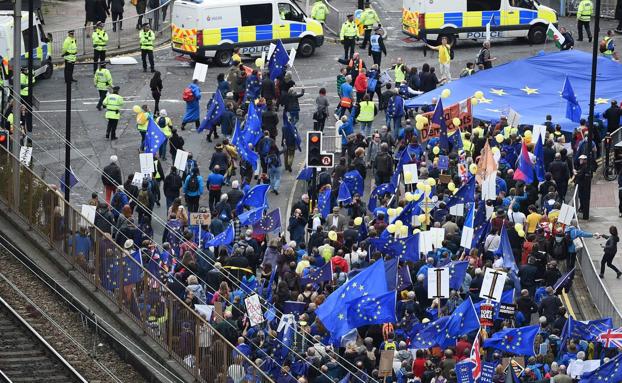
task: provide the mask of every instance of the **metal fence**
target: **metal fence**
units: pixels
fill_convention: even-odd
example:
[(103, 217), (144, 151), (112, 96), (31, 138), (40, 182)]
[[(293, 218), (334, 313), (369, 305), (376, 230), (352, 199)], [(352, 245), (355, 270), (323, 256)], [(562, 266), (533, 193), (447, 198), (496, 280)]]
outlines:
[(335, 7), (328, 2), (326, 2), (329, 9), (329, 12), (326, 18), (325, 25), (324, 24), (325, 29), (329, 30), (334, 35), (338, 36), (340, 32), (341, 26), (346, 20), (346, 18), (348, 11), (340, 10)]
[(243, 354), (234, 352), (235, 346), (214, 329), (210, 323), (187, 305), (162, 282), (161, 276), (152, 274), (114, 241), (111, 236), (94, 227), (84, 216), (65, 201), (57, 190), (49, 185), (29, 168), (19, 164), (20, 179), (19, 194), (15, 199), (13, 167), (19, 160), (0, 146), (0, 205), (4, 204), (4, 209), (10, 209), (22, 219), (85, 278), (109, 298), (111, 302), (131, 318), (149, 336), (190, 372), (198, 382), (226, 383), (230, 375), (246, 375), (254, 381), (270, 382), (272, 381)]
[[(156, 34), (156, 39), (163, 37), (166, 39), (170, 39), (170, 29), (174, 0), (169, 0), (168, 2), (143, 14), (124, 18), (115, 22), (109, 21), (104, 24), (104, 30), (108, 33), (109, 39), (108, 46), (108, 51), (121, 50), (136, 50), (140, 48), (137, 26), (143, 23), (149, 23), (152, 29)], [(54, 62), (59, 62), (63, 60), (61, 56), (63, 43), (69, 30), (75, 30), (74, 34), (78, 47), (78, 58), (93, 55), (93, 47), (92, 38), (93, 26), (88, 26), (77, 28), (71, 28), (49, 32), (48, 35), (51, 36), (51, 55)]]
[[(614, 18), (616, 5), (617, 0), (601, 0), (601, 9), (600, 16), (604, 18)], [(566, 5), (566, 10), (567, 14), (576, 14), (579, 4), (581, 0), (567, 0)]]
[[(618, 309), (602, 280), (593, 262), (587, 247), (583, 245), (583, 248), (577, 251), (577, 260), (584, 280), (593, 302), (599, 312), (601, 317), (611, 317), (616, 328), (622, 325), (622, 314)], [(577, 205), (577, 199), (578, 187), (575, 187), (571, 203), (575, 208)], [(579, 227), (578, 222), (576, 227)]]

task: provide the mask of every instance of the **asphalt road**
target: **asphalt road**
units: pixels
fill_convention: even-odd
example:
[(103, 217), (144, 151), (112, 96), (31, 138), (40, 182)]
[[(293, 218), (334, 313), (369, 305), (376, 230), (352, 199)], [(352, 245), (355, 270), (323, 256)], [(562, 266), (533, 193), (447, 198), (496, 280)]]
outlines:
[[(124, 176), (139, 170), (138, 148), (141, 139), (135, 127), (135, 115), (131, 110), (133, 105), (145, 103), (153, 107), (149, 85), (151, 73), (143, 73), (140, 63), (140, 55), (132, 55), (139, 61), (138, 65), (109, 66), (115, 84), (121, 87), (120, 93), (126, 101), (117, 132), (120, 139), (112, 142), (105, 139), (106, 122), (103, 111), (99, 112), (95, 107), (98, 95), (93, 83), (91, 66), (76, 66), (74, 77), (80, 81), (73, 85), (72, 106), (72, 141), (76, 148), (72, 153), (72, 167), (80, 182), (72, 191), (72, 203), (77, 204), (86, 202), (93, 191), (99, 192), (101, 198), (103, 189), (98, 170), (108, 164), (110, 155), (115, 154), (119, 157)], [(34, 143), (33, 157), (39, 174), (44, 173), (46, 181), (58, 184), (58, 177), (63, 174), (65, 117), (65, 93), (62, 68), (56, 68), (52, 79), (38, 81), (33, 91), (40, 102), (40, 107), (35, 117), (33, 137)], [(297, 58), (295, 63), (294, 78), (298, 86), (305, 89), (306, 94), (301, 100), (301, 120), (299, 130), (304, 141), (306, 131), (313, 127), (312, 115), (314, 108), (314, 100), (320, 87), (327, 87), (332, 107), (337, 103), (335, 81), (340, 65), (336, 59), (344, 53), (342, 47), (333, 42), (326, 42), (310, 59)], [(402, 57), (406, 63), (420, 67), (425, 61), (433, 65), (437, 62), (436, 54), (429, 51), (424, 57), (422, 43), (406, 40), (400, 30), (401, 5), (395, 0), (382, 0), (373, 2), (388, 33), (386, 41), (388, 56), (382, 59), (385, 67), (398, 57)], [(167, 45), (158, 48), (155, 55), (156, 69), (162, 72), (164, 87), (160, 108), (166, 109), (175, 126), (179, 126), (186, 105), (181, 99), (182, 91), (191, 80), (193, 69), (190, 63), (179, 59)], [(553, 44), (532, 46), (522, 39), (493, 42), (492, 55), (498, 58), (495, 65), (536, 54), (541, 50), (552, 51), (556, 49)], [(205, 175), (214, 145), (206, 142), (205, 135), (187, 130), (182, 134), (186, 142), (185, 148), (193, 153)], [(457, 46), (451, 72), (455, 78), (468, 60), (473, 62), (479, 50), (480, 43), (466, 41)], [(288, 214), (285, 210), (296, 175), (285, 172), (282, 177), (281, 194), (277, 196), (270, 194), (270, 208), (280, 207), (284, 220)], [(201, 84), (203, 93), (201, 114), (205, 113), (205, 106), (216, 86), (216, 76), (228, 68), (210, 67), (205, 83)], [(298, 170), (304, 160), (303, 153), (298, 152), (295, 160), (294, 171)], [(578, 43), (576, 48), (589, 51), (592, 47), (586, 42)], [(602, 30), (615, 26), (612, 21), (603, 21)], [(574, 25), (574, 19), (563, 19), (561, 25)], [(161, 217), (165, 217), (164, 206), (154, 212)], [(171, 163), (170, 159), (162, 164), (167, 174)], [(327, 129), (326, 135), (333, 134), (334, 130)], [(332, 118), (326, 124), (334, 124)]]

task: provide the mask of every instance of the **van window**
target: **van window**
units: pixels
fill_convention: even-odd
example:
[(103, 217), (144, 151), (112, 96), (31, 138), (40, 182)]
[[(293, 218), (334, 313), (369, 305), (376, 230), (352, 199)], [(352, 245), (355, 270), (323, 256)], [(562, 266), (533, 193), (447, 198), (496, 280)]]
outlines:
[(291, 4), (287, 3), (278, 3), (279, 13), (281, 20), (285, 20), (301, 22), (304, 21), (304, 16), (295, 8)]
[[(29, 35), (29, 29), (26, 29), (22, 31), (22, 36), (24, 43), (24, 48), (28, 51), (30, 33)], [(33, 45), (33, 49), (39, 47), (40, 43), (39, 42), (38, 32), (37, 31), (36, 26), (33, 26), (33, 38), (34, 36)]]
[(467, 11), (496, 11), (500, 10), (501, 0), (467, 0)]
[(241, 5), (241, 20), (242, 26), (246, 26), (267, 25), (272, 24), (272, 4), (256, 4), (252, 5)]
[(526, 9), (530, 9), (535, 10), (536, 8), (532, 0), (512, 0), (511, 3), (512, 6)]

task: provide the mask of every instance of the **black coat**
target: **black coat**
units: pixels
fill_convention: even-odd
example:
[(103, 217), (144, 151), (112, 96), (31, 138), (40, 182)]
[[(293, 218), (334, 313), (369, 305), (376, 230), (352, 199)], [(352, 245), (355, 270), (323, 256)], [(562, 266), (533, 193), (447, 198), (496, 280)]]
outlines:
[(164, 195), (168, 198), (176, 198), (180, 196), (180, 190), (182, 186), (182, 179), (178, 174), (174, 173), (169, 173), (164, 180), (163, 187)]
[(85, 0), (85, 19), (87, 22), (90, 21), (96, 21), (96, 0)]
[(93, 21), (105, 23), (107, 16), (110, 14), (105, 0), (96, 0), (95, 7), (95, 20)]
[(622, 20), (622, 0), (618, 0), (616, 4), (615, 13), (615, 19), (620, 20)]
[(101, 178), (103, 184), (107, 186), (115, 186), (121, 185), (123, 181), (122, 178), (121, 171), (119, 167), (116, 163), (111, 163), (105, 167), (104, 166), (103, 173)]
[(111, 11), (111, 12), (118, 13), (123, 13), (124, 10), (125, 0), (108, 0), (108, 6)]

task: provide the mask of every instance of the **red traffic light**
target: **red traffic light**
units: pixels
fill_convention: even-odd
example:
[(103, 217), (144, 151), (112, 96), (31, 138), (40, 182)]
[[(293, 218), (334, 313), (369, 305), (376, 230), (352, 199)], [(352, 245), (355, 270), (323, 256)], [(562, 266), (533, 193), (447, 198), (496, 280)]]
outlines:
[(320, 139), (319, 136), (320, 135), (311, 135), (310, 139), (312, 143), (318, 143)]
[(0, 133), (0, 143), (4, 143), (5, 142), (7, 138), (7, 134), (5, 132), (1, 132), (3, 133)]

